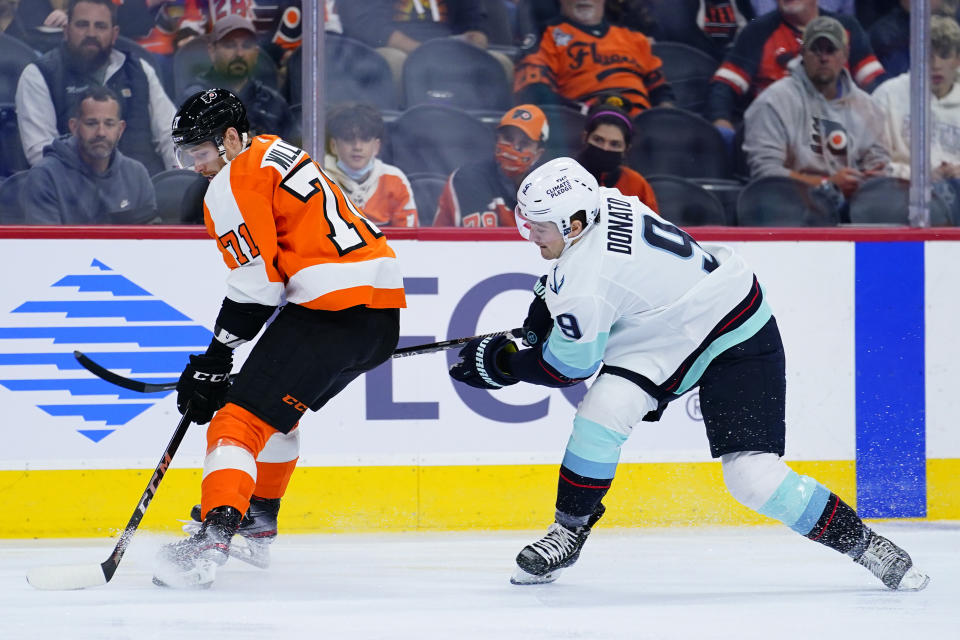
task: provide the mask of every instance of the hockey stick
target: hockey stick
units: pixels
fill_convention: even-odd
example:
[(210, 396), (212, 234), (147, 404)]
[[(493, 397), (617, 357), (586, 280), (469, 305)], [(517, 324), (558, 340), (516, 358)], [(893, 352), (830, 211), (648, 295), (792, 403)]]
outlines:
[[(125, 377), (115, 373), (97, 363), (80, 351), (74, 351), (74, 356), (83, 367), (98, 377), (117, 386), (141, 393), (153, 393), (174, 390), (177, 385), (176, 381), (156, 383), (148, 382)], [(452, 349), (462, 345), (472, 340), (498, 336), (506, 336), (512, 339), (521, 339), (525, 333), (521, 327), (514, 329), (426, 344), (397, 349), (392, 353), (391, 358), (397, 358)]]
[(473, 340), (490, 337), (503, 336), (513, 339), (520, 339), (524, 336), (524, 332), (523, 328), (515, 328), (513, 329), (474, 336), (458, 338), (450, 340), (396, 349), (390, 357), (397, 358), (420, 354), (447, 350), (455, 348)]
[(27, 580), (30, 585), (40, 590), (76, 590), (104, 585), (112, 579), (127, 548), (172, 461), (173, 457), (181, 443), (191, 422), (189, 404), (159, 462), (131, 517), (109, 557), (99, 565), (87, 564), (38, 567), (28, 571)]

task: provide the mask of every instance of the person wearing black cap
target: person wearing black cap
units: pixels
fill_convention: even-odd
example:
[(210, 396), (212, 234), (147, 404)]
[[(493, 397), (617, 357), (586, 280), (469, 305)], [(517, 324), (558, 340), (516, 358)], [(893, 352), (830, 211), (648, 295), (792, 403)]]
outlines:
[(209, 37), (208, 52), (212, 64), (210, 68), (194, 80), (184, 91), (180, 101), (204, 89), (215, 88), (228, 89), (238, 96), (246, 108), (251, 131), (255, 135), (261, 133), (275, 134), (295, 144), (300, 144), (300, 128), (286, 100), (275, 90), (254, 78), (254, 73), (260, 52), (254, 25), (250, 20), (238, 15), (230, 15), (216, 21)]
[(624, 164), (624, 158), (632, 140), (633, 124), (628, 115), (630, 109), (629, 102), (619, 95), (611, 94), (600, 98), (600, 102), (589, 110), (583, 135), (584, 147), (577, 157), (578, 162), (593, 175), (601, 186), (616, 188), (625, 195), (637, 196), (643, 203), (655, 212), (659, 211), (654, 191), (642, 175)]

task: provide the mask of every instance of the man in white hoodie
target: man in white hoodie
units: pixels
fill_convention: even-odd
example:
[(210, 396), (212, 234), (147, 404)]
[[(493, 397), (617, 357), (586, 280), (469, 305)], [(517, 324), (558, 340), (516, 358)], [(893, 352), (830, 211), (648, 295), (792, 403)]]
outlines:
[[(930, 29), (931, 60), (930, 64), (931, 112), (933, 122), (930, 151), (933, 179), (938, 182), (960, 179), (960, 85), (957, 81), (957, 73), (960, 68), (960, 27), (954, 18), (938, 15), (932, 17)], [(891, 143), (891, 165), (892, 175), (906, 179), (910, 179), (910, 76), (908, 72), (882, 83), (873, 96), (886, 110), (886, 130)]]
[(850, 197), (867, 177), (887, 174), (890, 160), (889, 146), (884, 127), (885, 115), (879, 105), (865, 92), (856, 86), (845, 67), (849, 48), (849, 36), (839, 21), (827, 16), (819, 16), (808, 24), (804, 32), (801, 56), (788, 64), (790, 74), (774, 83), (752, 103), (746, 112), (744, 146), (752, 177), (772, 175), (788, 176), (830, 194), (838, 204)]

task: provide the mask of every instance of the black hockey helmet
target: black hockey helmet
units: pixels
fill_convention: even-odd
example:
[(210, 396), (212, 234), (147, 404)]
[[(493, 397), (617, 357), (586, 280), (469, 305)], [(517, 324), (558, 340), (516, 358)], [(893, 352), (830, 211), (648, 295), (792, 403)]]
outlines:
[(172, 139), (178, 150), (178, 157), (181, 149), (192, 147), (207, 141), (213, 142), (223, 156), (223, 137), (227, 129), (231, 127), (235, 128), (241, 136), (250, 130), (245, 107), (238, 97), (229, 90), (217, 88), (198, 92), (186, 99), (174, 117), (172, 124)]

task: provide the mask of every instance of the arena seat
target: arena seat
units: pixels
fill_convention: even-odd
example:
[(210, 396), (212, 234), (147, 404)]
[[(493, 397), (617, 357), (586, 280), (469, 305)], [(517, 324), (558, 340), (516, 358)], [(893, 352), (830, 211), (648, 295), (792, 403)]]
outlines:
[(436, 213), (438, 201), (446, 183), (447, 177), (441, 174), (420, 173), (408, 176), (412, 189), (418, 212), (419, 227), (432, 226)]
[(15, 105), (11, 103), (1, 103), (0, 108), (0, 178), (30, 168), (23, 149), (18, 127)]
[(540, 106), (546, 116), (549, 127), (549, 133), (541, 163), (559, 157), (575, 157), (583, 147), (583, 136), (586, 116), (573, 108), (561, 105), (544, 105)]
[[(909, 182), (891, 177), (874, 177), (863, 182), (849, 199), (851, 224), (909, 225)], [(930, 226), (944, 226), (952, 224), (947, 208), (939, 198), (933, 197), (930, 203)]]
[(156, 190), (157, 212), (161, 224), (203, 224), (203, 199), (209, 183), (207, 179), (194, 171), (182, 169), (172, 169), (155, 174), (151, 179)]
[(39, 58), (39, 54), (26, 44), (10, 36), (0, 32), (0, 103), (13, 103), (14, 101), (17, 83), (24, 67)]
[(712, 124), (699, 115), (677, 108), (658, 107), (641, 112), (634, 120), (634, 137), (627, 155), (627, 164), (644, 175), (663, 174), (691, 178), (732, 178), (730, 155), (722, 136)]
[(511, 90), (501, 63), (489, 53), (464, 41), (452, 38), (437, 38), (423, 43), (407, 56), (403, 66), (403, 85), (404, 103), (408, 108), (420, 104), (437, 104), (469, 109), (506, 111), (512, 104)]
[(463, 110), (447, 106), (433, 105), (419, 105), (406, 110), (394, 121), (386, 123), (390, 162), (398, 167), (408, 175), (420, 172), (438, 173), (447, 175), (463, 164), (476, 160), (491, 157), (493, 153), (495, 136), (492, 130)]
[(721, 226), (727, 224), (723, 205), (719, 199), (701, 186), (681, 177), (665, 175), (644, 176), (653, 189), (656, 197), (660, 215), (670, 222), (680, 227), (716, 225)]
[[(324, 85), (325, 101), (328, 105), (343, 102), (360, 102), (372, 104), (383, 110), (393, 110), (399, 107), (398, 94), (389, 65), (378, 52), (361, 41), (332, 33), (324, 33)], [(297, 48), (288, 61), (288, 98), (291, 103), (302, 103), (302, 48)]]
[(0, 225), (9, 225), (24, 224), (25, 220), (25, 216), (19, 202), (21, 187), (29, 173), (27, 170), (16, 173), (0, 182)]
[(765, 176), (749, 182), (740, 193), (737, 203), (737, 218), (739, 226), (778, 227), (828, 226), (838, 225), (838, 219), (811, 196), (809, 186), (801, 182), (785, 176)]
[(676, 99), (674, 104), (678, 107), (703, 115), (705, 111), (709, 82), (718, 66), (718, 61), (705, 52), (688, 45), (677, 42), (657, 41), (652, 46), (653, 54), (660, 58), (663, 64), (662, 68), (664, 75), (674, 91)]

